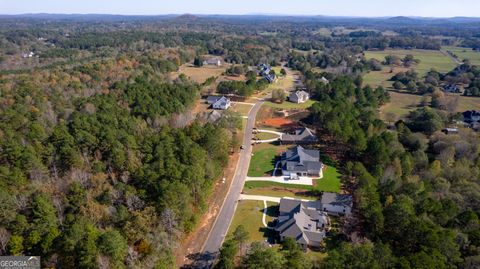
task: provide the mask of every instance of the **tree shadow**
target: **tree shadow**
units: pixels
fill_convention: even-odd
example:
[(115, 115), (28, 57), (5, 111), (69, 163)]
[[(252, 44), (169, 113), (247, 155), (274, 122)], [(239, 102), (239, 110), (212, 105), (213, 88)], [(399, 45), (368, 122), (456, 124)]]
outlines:
[[(266, 215), (270, 217), (278, 217), (279, 211), (279, 206), (277, 205), (271, 205), (273, 206), (268, 206), (267, 209)], [(263, 209), (262, 209), (260, 210), (263, 215)]]
[(277, 234), (275, 230), (264, 227), (260, 227), (262, 228), (259, 228), (259, 232), (263, 233), (263, 236), (269, 244), (274, 244), (278, 241), (277, 238)]
[(198, 253), (194, 253), (187, 255), (187, 258), (193, 262), (184, 265), (179, 268), (186, 269), (209, 268), (211, 268), (213, 264), (217, 258), (219, 252), (196, 252)]

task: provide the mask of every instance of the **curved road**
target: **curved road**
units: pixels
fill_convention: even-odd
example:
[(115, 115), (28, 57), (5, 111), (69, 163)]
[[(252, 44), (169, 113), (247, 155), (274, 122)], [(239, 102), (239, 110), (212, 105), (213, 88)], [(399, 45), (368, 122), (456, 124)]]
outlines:
[(251, 143), (253, 137), (252, 133), (255, 123), (256, 115), (264, 101), (259, 99), (252, 108), (249, 113), (247, 123), (243, 140), (243, 144), (245, 148), (241, 151), (239, 161), (238, 161), (234, 177), (228, 193), (212, 228), (206, 240), (202, 249), (204, 260), (200, 267), (206, 268), (210, 268), (217, 257), (220, 248), (228, 231), (229, 226), (233, 217), (247, 174), (251, 157), (252, 148)]

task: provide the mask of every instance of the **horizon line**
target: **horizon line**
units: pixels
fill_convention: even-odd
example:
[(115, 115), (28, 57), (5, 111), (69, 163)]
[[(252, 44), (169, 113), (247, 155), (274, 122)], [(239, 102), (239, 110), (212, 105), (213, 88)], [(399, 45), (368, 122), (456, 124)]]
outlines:
[(40, 15), (68, 15), (66, 16), (81, 15), (85, 16), (94, 15), (124, 16), (142, 16), (146, 17), (163, 16), (180, 16), (184, 15), (203, 16), (253, 16), (276, 17), (326, 17), (349, 18), (394, 18), (398, 17), (413, 18), (426, 18), (441, 19), (464, 18), (480, 18), (480, 16), (460, 16), (462, 15), (448, 17), (438, 16), (429, 16), (407, 15), (394, 15), (372, 16), (346, 15), (335, 15), (313, 14), (295, 14), (271, 13), (256, 13), (254, 12), (250, 13), (236, 14), (204, 13), (170, 13), (148, 14), (131, 14), (109, 13), (59, 13), (40, 12), (36, 13), (16, 13), (8, 14), (0, 13), (0, 16), (17, 16)]

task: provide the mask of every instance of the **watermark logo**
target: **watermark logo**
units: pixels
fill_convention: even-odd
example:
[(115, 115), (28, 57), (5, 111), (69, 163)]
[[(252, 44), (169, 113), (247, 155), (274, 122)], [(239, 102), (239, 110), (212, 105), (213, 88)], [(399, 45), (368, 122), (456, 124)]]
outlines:
[(0, 269), (40, 269), (40, 257), (38, 256), (0, 256)]

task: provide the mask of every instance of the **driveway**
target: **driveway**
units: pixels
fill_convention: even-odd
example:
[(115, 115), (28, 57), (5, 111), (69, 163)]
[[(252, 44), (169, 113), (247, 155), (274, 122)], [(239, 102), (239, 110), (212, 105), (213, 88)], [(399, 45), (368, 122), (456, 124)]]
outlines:
[(280, 203), (280, 197), (276, 197), (257, 195), (249, 195), (241, 194), (240, 193), (239, 200), (249, 200), (262, 201), (266, 201), (271, 202)]
[(300, 176), (298, 180), (290, 180), (289, 177), (283, 176), (276, 177), (272, 176), (273, 177), (247, 177), (246, 181), (267, 181), (285, 184), (289, 184), (306, 185), (312, 186), (314, 178), (306, 177), (301, 177)]
[(270, 130), (266, 130), (260, 129), (255, 131), (258, 133), (268, 133), (277, 135), (278, 137), (270, 139), (264, 140), (252, 140), (252, 143), (270, 143), (278, 141), (281, 139), (283, 133), (275, 131)]

